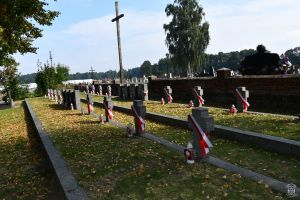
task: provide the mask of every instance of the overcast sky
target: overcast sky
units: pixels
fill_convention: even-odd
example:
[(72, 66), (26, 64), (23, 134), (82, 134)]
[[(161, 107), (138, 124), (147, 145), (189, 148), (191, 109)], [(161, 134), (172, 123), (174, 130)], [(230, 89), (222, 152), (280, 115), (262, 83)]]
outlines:
[[(103, 72), (109, 70), (119, 70), (117, 46), (116, 25), (110, 21), (115, 16), (114, 0), (60, 0), (56, 2), (50, 0), (50, 9), (58, 10), (62, 13), (54, 22), (53, 26), (44, 28), (44, 36), (33, 43), (39, 48), (37, 54), (15, 55), (15, 57), (20, 64), (19, 71), (23, 74), (37, 72), (37, 59), (45, 63), (51, 50), (55, 63), (61, 63), (70, 67), (71, 73), (82, 72), (87, 72), (91, 66), (98, 72)], [(256, 48), (257, 44), (264, 44), (270, 51), (281, 54), (289, 49), (300, 46), (300, 0), (199, 0), (206, 14), (205, 20), (210, 23), (210, 43), (207, 49), (207, 53), (238, 51), (244, 49)], [(119, 0), (120, 13), (124, 13), (125, 17), (121, 19), (121, 26), (123, 61), (124, 68), (127, 69), (140, 66), (144, 60), (148, 60), (155, 63), (168, 52), (165, 43), (165, 34), (163, 28), (163, 24), (169, 21), (164, 12), (166, 5), (174, 1), (168, 0)]]

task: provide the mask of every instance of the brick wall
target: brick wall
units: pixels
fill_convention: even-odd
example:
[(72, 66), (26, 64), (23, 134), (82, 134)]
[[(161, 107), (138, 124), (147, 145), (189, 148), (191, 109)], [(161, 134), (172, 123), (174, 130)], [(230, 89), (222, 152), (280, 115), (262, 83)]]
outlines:
[(174, 101), (187, 102), (192, 99), (192, 88), (195, 86), (201, 86), (204, 90), (204, 99), (206, 100), (206, 104), (209, 105), (224, 107), (230, 107), (231, 104), (235, 104), (235, 99), (233, 91), (236, 87), (244, 86), (249, 90), (250, 94), (248, 101), (250, 102), (251, 106), (250, 110), (263, 111), (277, 111), (289, 114), (300, 114), (300, 75), (270, 75), (268, 76), (251, 76), (220, 78), (221, 77), (193, 78), (169, 79), (157, 79), (149, 80), (149, 95), (151, 99), (160, 99), (163, 95), (163, 88), (168, 85), (172, 87)]

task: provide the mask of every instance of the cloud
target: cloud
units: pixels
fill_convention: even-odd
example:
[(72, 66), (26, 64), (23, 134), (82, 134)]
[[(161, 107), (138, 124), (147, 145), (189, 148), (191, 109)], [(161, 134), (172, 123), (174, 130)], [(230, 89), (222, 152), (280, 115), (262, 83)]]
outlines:
[[(256, 48), (257, 44), (264, 44), (271, 52), (281, 53), (289, 49), (299, 46), (300, 36), (300, 23), (299, 0), (242, 0), (238, 1), (234, 0), (223, 1), (215, 0), (205, 0), (201, 2), (206, 14), (206, 19), (210, 25), (210, 32), (211, 40), (207, 52), (210, 53), (226, 52), (252, 48)], [(35, 42), (40, 48), (37, 55), (27, 55), (26, 57), (16, 56), (21, 65), (20, 72), (36, 72), (36, 62), (38, 58), (44, 63), (48, 57), (48, 52), (51, 50), (56, 61), (70, 66), (72, 73), (79, 72), (87, 72), (92, 65), (97, 71), (119, 70), (118, 58), (116, 28), (116, 24), (111, 22), (114, 14), (109, 14), (104, 16), (76, 22), (66, 27), (62, 30), (50, 31), (49, 30), (44, 33), (44, 37)], [(167, 54), (167, 48), (165, 44), (165, 34), (163, 28), (163, 24), (167, 23), (170, 19), (166, 18), (164, 11), (138, 11), (131, 9), (123, 9), (125, 17), (121, 19), (121, 36), (122, 42), (123, 64), (125, 69), (136, 67), (141, 65), (143, 61), (148, 60), (154, 63)], [(85, 6), (90, 5), (94, 0), (89, 0)], [(82, 2), (85, 0), (76, 0), (76, 2)]]
[[(223, 4), (213, 5), (206, 10), (208, 20), (210, 25), (211, 42), (207, 52), (216, 53), (220, 51), (226, 52), (248, 48), (255, 48), (259, 44), (264, 44), (270, 50), (277, 53), (281, 53), (298, 45), (299, 37), (297, 34), (297, 30), (299, 30), (300, 24), (299, 20), (295, 20), (300, 18), (299, 7), (299, 2), (296, 0), (250, 0), (242, 4), (233, 4), (229, 7), (228, 4)], [(220, 13), (216, 12), (220, 9)]]

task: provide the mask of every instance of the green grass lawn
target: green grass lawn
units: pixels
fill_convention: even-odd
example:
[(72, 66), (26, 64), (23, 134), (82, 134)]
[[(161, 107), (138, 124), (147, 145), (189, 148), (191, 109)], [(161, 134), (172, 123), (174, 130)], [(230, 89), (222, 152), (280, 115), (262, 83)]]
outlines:
[(142, 138), (127, 138), (124, 130), (112, 126), (108, 124), (103, 125), (99, 124), (97, 119), (90, 117), (92, 116), (82, 115), (77, 111), (64, 110), (50, 101), (40, 98), (30, 100), (31, 104), (41, 120), (45, 129), (50, 135), (56, 146), (67, 161), (76, 178), (86, 191), (91, 199), (222, 199), (226, 198), (231, 199), (282, 199), (283, 194), (276, 194), (272, 192), (268, 186), (263, 184), (246, 179), (237, 174), (232, 173), (205, 163), (198, 163), (194, 165), (187, 165), (183, 156), (163, 146), (149, 140)]
[[(298, 159), (282, 155), (275, 153), (268, 152), (252, 146), (228, 140), (213, 137), (212, 140), (214, 148), (212, 148), (211, 155), (218, 157), (222, 159), (246, 168), (275, 178), (289, 183), (291, 182), (300, 185), (300, 160)], [(192, 132), (186, 129), (177, 127), (173, 127), (161, 124), (146, 120), (146, 130), (152, 133), (168, 140), (174, 143), (186, 146), (189, 141), (193, 142), (192, 141)], [(133, 117), (119, 112), (114, 112), (115, 115), (114, 120), (118, 121), (124, 124), (130, 123), (134, 124)], [(95, 112), (104, 114), (104, 110), (95, 106)], [(82, 105), (86, 110), (86, 105), (82, 104)]]
[(27, 117), (23, 107), (18, 101), (17, 103), (18, 107), (13, 109), (0, 110), (0, 187), (0, 199), (47, 199), (52, 191), (50, 191), (54, 180), (44, 163), (43, 156), (40, 152), (40, 148), (36, 141), (33, 128)]
[[(269, 115), (259, 115), (243, 113), (239, 113), (235, 116), (231, 115), (227, 112), (222, 109), (218, 108), (209, 107), (209, 112), (214, 118), (216, 124), (256, 132), (275, 136), (287, 138), (288, 139), (300, 141), (300, 120), (296, 120), (286, 117), (281, 117)], [(154, 112), (173, 116), (177, 116), (183, 119), (187, 119), (187, 115), (191, 113), (191, 108), (188, 108), (187, 104), (172, 103), (172, 104), (161, 105), (160, 102), (154, 101), (149, 101), (145, 103), (148, 112)], [(120, 106), (129, 107), (132, 105), (132, 101), (125, 101), (118, 98), (113, 98), (113, 104)], [(103, 97), (95, 96), (93, 100), (103, 102)], [(83, 93), (81, 97), (84, 97)]]

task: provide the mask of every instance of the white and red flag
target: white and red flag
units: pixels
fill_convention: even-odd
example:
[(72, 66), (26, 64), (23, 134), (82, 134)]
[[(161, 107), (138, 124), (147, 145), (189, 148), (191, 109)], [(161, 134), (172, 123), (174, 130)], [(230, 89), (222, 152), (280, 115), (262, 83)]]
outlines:
[(201, 156), (202, 158), (206, 156), (208, 154), (209, 150), (209, 148), (212, 148), (212, 144), (208, 138), (206, 133), (204, 132), (196, 121), (194, 117), (192, 115), (188, 115), (188, 118), (192, 125), (199, 139), (195, 144), (200, 146), (199, 147), (201, 152)]
[(165, 103), (164, 98), (161, 98), (161, 104), (164, 105)]
[(108, 108), (106, 104), (104, 102), (103, 106), (104, 105), (106, 117), (107, 115), (109, 119), (112, 120), (114, 116), (112, 110), (112, 108)]
[(144, 96), (148, 95), (148, 91), (144, 91)]
[(190, 100), (189, 105), (190, 108), (194, 107), (194, 104), (192, 100)]
[(90, 103), (88, 103), (88, 113), (91, 113), (93, 110), (93, 105)]
[(249, 109), (247, 108), (251, 105), (245, 100), (247, 99), (244, 99), (238, 90), (237, 88), (235, 91), (239, 98), (242, 102), (243, 106), (243, 112), (245, 112)]
[(132, 107), (131, 105), (134, 116), (138, 123), (138, 127), (141, 133), (144, 133), (145, 127), (145, 123), (144, 119), (140, 116), (138, 114), (133, 105)]

